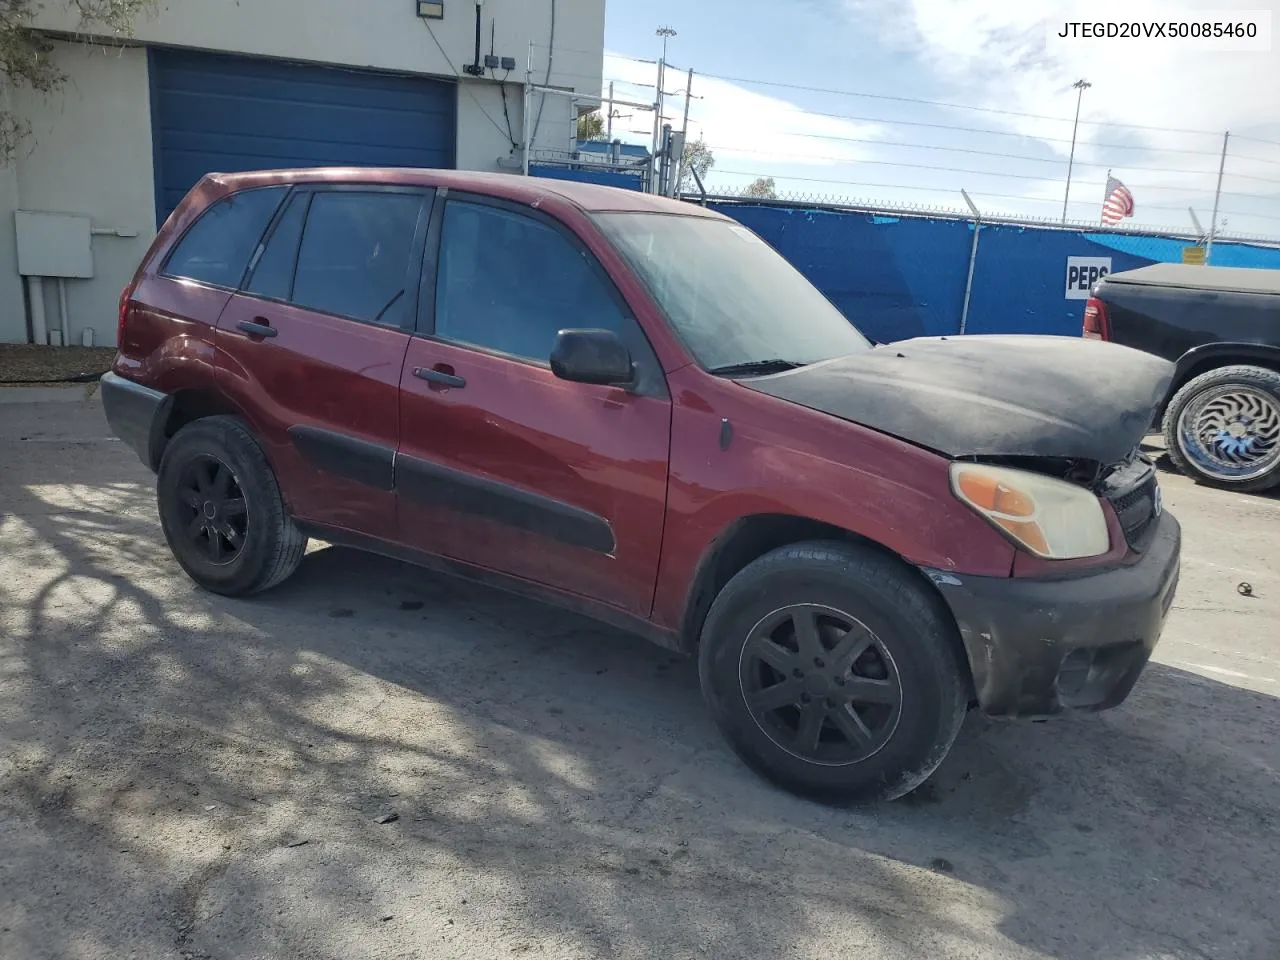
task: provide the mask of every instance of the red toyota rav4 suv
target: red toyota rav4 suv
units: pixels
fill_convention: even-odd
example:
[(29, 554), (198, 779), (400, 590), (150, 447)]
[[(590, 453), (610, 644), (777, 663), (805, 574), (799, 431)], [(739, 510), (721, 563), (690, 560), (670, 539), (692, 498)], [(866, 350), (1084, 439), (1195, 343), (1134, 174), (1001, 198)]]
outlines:
[(417, 170), (343, 170), (208, 175), (171, 215), (120, 302), (119, 356), (101, 391), (112, 427), (156, 473), (161, 524), (178, 563), (202, 587), (245, 596), (281, 583), (299, 564), (309, 537), (355, 546), (550, 600), (698, 656), (703, 690), (715, 720), (739, 755), (768, 779), (827, 801), (899, 797), (924, 781), (946, 755), (970, 704), (999, 717), (1109, 708), (1128, 695), (1161, 631), (1179, 575), (1180, 526), (1162, 509), (1154, 471), (1137, 447), (1173, 372), (1167, 361), (1114, 345), (1073, 338), (1003, 337), (932, 338), (873, 346), (787, 262), (746, 228), (697, 206), (609, 188), (508, 176)]

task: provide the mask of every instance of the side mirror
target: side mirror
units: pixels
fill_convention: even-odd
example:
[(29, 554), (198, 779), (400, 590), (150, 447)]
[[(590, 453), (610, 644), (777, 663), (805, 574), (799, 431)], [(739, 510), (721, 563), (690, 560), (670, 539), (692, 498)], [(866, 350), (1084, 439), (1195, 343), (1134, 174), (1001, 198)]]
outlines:
[(559, 331), (550, 359), (551, 369), (555, 376), (566, 381), (598, 385), (625, 386), (632, 384), (635, 378), (634, 365), (628, 349), (614, 332), (601, 329), (568, 329)]

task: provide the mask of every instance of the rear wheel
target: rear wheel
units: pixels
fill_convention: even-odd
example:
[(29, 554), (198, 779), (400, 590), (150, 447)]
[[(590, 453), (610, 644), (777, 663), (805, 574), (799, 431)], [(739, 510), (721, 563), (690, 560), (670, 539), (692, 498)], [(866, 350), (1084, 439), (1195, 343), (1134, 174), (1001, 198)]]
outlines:
[(874, 551), (847, 544), (819, 542), (782, 547), (750, 564), (729, 582), (712, 605), (702, 634), (699, 663), (703, 692), (715, 720), (737, 754), (758, 773), (787, 789), (829, 803), (899, 798), (924, 782), (946, 755), (960, 727), (968, 702), (956, 628), (939, 600), (897, 562)]
[(1259, 366), (1237, 365), (1216, 369), (1196, 377), (1179, 390), (1167, 409), (1163, 425), (1164, 438), (1171, 459), (1180, 471), (1204, 484), (1244, 492), (1263, 491), (1280, 483), (1280, 373)]
[(245, 425), (233, 417), (219, 416), (195, 421), (182, 428), (167, 445), (158, 473), (157, 494), (161, 522), (170, 549), (186, 573), (204, 589), (230, 596), (248, 595), (275, 586), (295, 571), (308, 543), (286, 512), (275, 476), (260, 446)]

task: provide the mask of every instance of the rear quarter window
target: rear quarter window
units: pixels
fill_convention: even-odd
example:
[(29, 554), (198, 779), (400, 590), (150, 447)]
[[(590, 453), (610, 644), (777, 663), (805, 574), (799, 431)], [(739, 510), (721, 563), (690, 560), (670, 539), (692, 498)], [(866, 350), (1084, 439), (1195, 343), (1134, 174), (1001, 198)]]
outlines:
[(165, 276), (196, 281), (230, 289), (238, 289), (250, 260), (288, 187), (278, 186), (243, 191), (221, 199), (209, 207), (181, 238), (167, 259), (161, 271)]

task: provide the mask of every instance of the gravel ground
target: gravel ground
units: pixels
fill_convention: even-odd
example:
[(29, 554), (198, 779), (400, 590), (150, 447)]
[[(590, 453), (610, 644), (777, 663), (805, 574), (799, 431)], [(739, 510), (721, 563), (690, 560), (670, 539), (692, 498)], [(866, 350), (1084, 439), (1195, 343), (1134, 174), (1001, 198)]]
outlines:
[(220, 599), (194, 589), (169, 557), (156, 525), (151, 476), (107, 432), (98, 403), (81, 391), (24, 391), (25, 404), (0, 394), (0, 958), (485, 958), (1058, 958), (1062, 960), (1275, 960), (1280, 923), (1273, 905), (1280, 841), (1280, 500), (1213, 493), (1166, 475), (1166, 501), (1187, 530), (1182, 591), (1155, 660), (1127, 704), (1103, 715), (998, 725), (971, 714), (952, 755), (926, 787), (899, 803), (841, 812), (794, 799), (759, 782), (726, 751), (702, 712), (692, 665), (618, 633), (556, 611), (339, 548), (314, 549), (293, 581), (250, 602)]
[(58, 347), (20, 344), (0, 344), (0, 385), (47, 385), (74, 380), (93, 378), (110, 369), (116, 352), (114, 347), (93, 347), (71, 346)]

